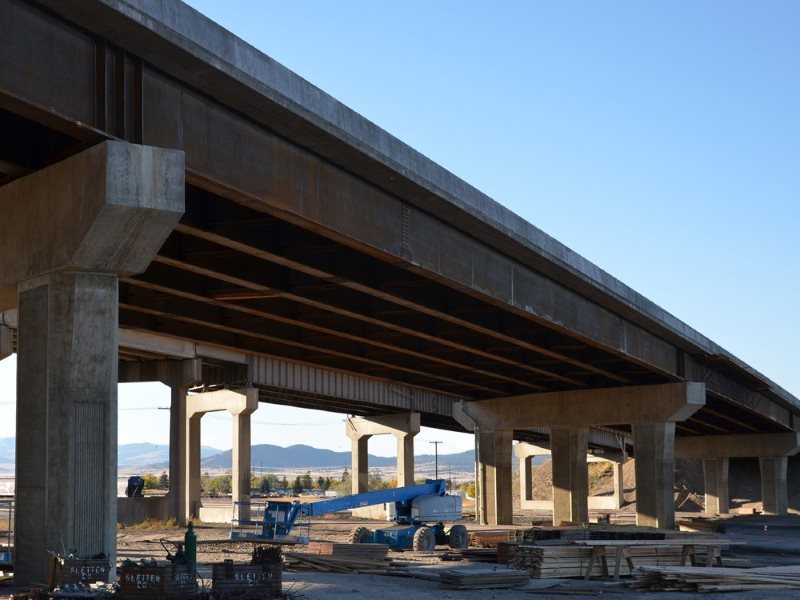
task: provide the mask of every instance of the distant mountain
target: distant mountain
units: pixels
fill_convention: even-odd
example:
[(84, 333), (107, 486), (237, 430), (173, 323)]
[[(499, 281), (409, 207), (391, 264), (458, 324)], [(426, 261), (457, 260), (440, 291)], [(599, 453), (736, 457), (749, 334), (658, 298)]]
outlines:
[[(169, 462), (169, 446), (165, 444), (137, 443), (133, 443), (118, 446), (118, 465), (123, 466), (138, 466), (167, 467)], [(219, 454), (222, 450), (207, 446), (201, 446), (201, 458), (205, 458)]]
[[(251, 464), (268, 469), (301, 468), (349, 467), (351, 463), (351, 453), (347, 451), (341, 452), (314, 448), (307, 445), (294, 445), (287, 448), (266, 444), (251, 447)], [(440, 466), (463, 467), (472, 468), (474, 464), (474, 453), (472, 450), (456, 454), (440, 454), (438, 458)], [(232, 462), (230, 450), (208, 458), (201, 463), (203, 468), (231, 468)], [(369, 467), (395, 467), (397, 458), (369, 455)], [(435, 455), (415, 455), (415, 464), (420, 465), (435, 462)]]
[[(169, 461), (169, 448), (167, 444), (134, 443), (119, 445), (118, 450), (118, 466), (150, 466), (167, 468)], [(0, 465), (15, 465), (15, 438), (0, 438)], [(201, 446), (201, 458), (205, 458), (224, 452), (219, 449), (207, 446)]]

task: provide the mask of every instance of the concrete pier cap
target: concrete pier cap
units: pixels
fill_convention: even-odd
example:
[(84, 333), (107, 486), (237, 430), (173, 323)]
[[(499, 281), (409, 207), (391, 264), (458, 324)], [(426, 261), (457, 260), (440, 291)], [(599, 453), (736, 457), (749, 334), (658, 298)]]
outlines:
[(532, 394), (470, 402), (461, 401), (453, 405), (453, 416), (463, 426), (472, 432), (476, 426), (482, 430), (524, 429), (534, 427), (561, 427), (624, 424), (641, 424), (684, 421), (705, 404), (705, 387), (703, 383), (685, 382), (647, 386), (633, 386)]
[(184, 209), (184, 152), (113, 141), (106, 141), (56, 164), (5, 185), (0, 196), (0, 209), (6, 221), (14, 224), (0, 238), (0, 298), (0, 311), (16, 307), (17, 285), (26, 280), (60, 270), (102, 272), (125, 276), (143, 272), (182, 216)]

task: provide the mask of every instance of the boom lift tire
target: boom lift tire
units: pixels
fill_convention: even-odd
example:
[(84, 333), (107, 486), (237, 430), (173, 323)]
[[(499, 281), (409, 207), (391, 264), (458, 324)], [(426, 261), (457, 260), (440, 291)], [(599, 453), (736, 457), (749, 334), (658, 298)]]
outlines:
[(467, 529), (464, 525), (456, 524), (451, 527), (448, 533), (448, 543), (451, 549), (461, 549), (469, 547), (469, 535)]
[(434, 531), (428, 527), (420, 527), (414, 534), (412, 548), (415, 551), (430, 551), (435, 550), (436, 540)]
[(350, 534), (349, 540), (351, 544), (355, 544), (364, 543), (364, 540), (369, 537), (371, 532), (368, 528), (363, 526), (359, 526), (352, 530)]

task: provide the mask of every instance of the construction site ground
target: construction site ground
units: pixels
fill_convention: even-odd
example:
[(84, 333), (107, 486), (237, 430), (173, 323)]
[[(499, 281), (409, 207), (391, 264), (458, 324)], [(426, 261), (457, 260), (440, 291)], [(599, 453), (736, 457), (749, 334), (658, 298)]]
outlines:
[[(511, 589), (452, 590), (437, 582), (413, 577), (349, 573), (345, 574), (305, 571), (283, 573), (283, 588), (285, 596), (293, 600), (329, 600), (333, 598), (356, 598), (390, 600), (458, 599), (463, 598), (510, 600), (535, 598), (552, 599), (567, 596), (601, 596), (607, 599), (627, 599), (643, 597), (655, 599), (705, 597), (734, 598), (738, 600), (795, 599), (800, 595), (797, 590), (779, 590), (704, 594), (680, 592), (644, 592), (628, 589), (626, 577), (619, 582), (598, 578), (587, 581), (579, 579), (532, 579), (526, 587)], [(782, 517), (747, 515), (715, 520), (725, 526), (727, 537), (733, 541), (744, 541), (745, 545), (732, 547), (735, 557), (747, 559), (755, 566), (800, 565), (800, 517), (793, 515)], [(199, 523), (196, 528), (198, 535), (198, 573), (208, 576), (211, 564), (229, 559), (243, 563), (248, 562), (255, 544), (250, 542), (234, 543), (228, 540), (230, 528), (226, 526)], [(144, 526), (121, 527), (118, 532), (118, 559), (128, 558), (136, 560), (149, 557), (164, 562), (165, 554), (161, 540), (181, 541), (183, 532), (179, 527)], [(450, 549), (442, 547), (433, 552), (390, 552), (390, 558), (411, 565), (411, 569), (434, 573), (447, 569), (466, 569), (507, 568), (484, 563), (442, 561), (440, 557)], [(311, 522), (310, 537), (315, 540), (343, 543), (348, 541), (350, 531), (357, 525), (376, 527), (386, 526), (386, 522), (349, 519), (337, 515), (332, 518), (319, 519)], [(525, 511), (516, 515), (514, 527), (530, 527), (532, 522), (545, 523), (548, 517), (546, 512)], [(633, 524), (630, 512), (612, 513), (612, 522)], [(496, 526), (481, 526), (465, 519), (464, 523), (472, 533), (484, 529), (500, 529)], [(8, 585), (0, 590), (0, 598), (24, 591)], [(303, 552), (304, 545), (285, 547), (294, 552)], [(697, 512), (678, 517), (698, 517)]]
[[(532, 579), (526, 588), (506, 589), (454, 590), (445, 588), (438, 582), (408, 577), (361, 574), (342, 574), (313, 571), (284, 572), (284, 591), (287, 597), (298, 600), (318, 600), (334, 598), (379, 598), (386, 600), (461, 598), (489, 599), (562, 598), (566, 595), (584, 596), (600, 595), (604, 598), (676, 598), (676, 592), (644, 593), (627, 588), (625, 579), (617, 583), (604, 579), (583, 580), (573, 579)], [(753, 566), (789, 565), (800, 564), (800, 516), (770, 517), (758, 515), (728, 517), (722, 521), (730, 539), (746, 543), (734, 549), (736, 557), (749, 559)], [(198, 561), (203, 565), (230, 559), (239, 562), (248, 562), (254, 543), (227, 543), (229, 527), (200, 524), (197, 528), (199, 539)], [(165, 558), (160, 539), (181, 540), (182, 530), (122, 528), (118, 537), (118, 558)], [(413, 564), (413, 568), (434, 572), (446, 569), (482, 569), (495, 566), (484, 563), (446, 562), (440, 558), (448, 549), (443, 547), (434, 552), (391, 552), (392, 559)], [(386, 526), (386, 522), (369, 522), (338, 517), (331, 519), (322, 519), (311, 522), (311, 539), (347, 543), (350, 531), (357, 525), (365, 524), (372, 527)], [(765, 591), (705, 594), (677, 593), (677, 598), (706, 597), (736, 598), (742, 600), (764, 600)], [(517, 514), (515, 527), (531, 526), (532, 521), (545, 522), (548, 514), (530, 512)], [(769, 590), (768, 598), (798, 598), (798, 590)], [(472, 531), (497, 528), (477, 525), (465, 519), (464, 524)], [(632, 522), (630, 513), (620, 513), (618, 523)], [(303, 551), (303, 546), (290, 546), (286, 550)], [(201, 567), (199, 571), (202, 575), (206, 569)]]

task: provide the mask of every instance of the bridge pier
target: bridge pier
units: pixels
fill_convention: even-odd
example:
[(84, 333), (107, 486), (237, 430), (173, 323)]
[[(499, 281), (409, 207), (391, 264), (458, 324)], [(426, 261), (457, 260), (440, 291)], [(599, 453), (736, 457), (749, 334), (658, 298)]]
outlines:
[(187, 395), (186, 400), (187, 479), (186, 512), (188, 517), (200, 517), (201, 495), (201, 419), (206, 413), (226, 411), (233, 416), (232, 441), (232, 503), (239, 503), (239, 519), (243, 521), (249, 520), (251, 436), (250, 417), (258, 407), (258, 388), (243, 388), (236, 390), (223, 390)]
[(350, 417), (346, 423), (346, 435), (351, 439), (352, 449), (352, 467), (351, 481), (353, 494), (362, 493), (368, 491), (368, 439), (374, 435), (390, 434), (395, 436), (397, 440), (397, 487), (414, 484), (414, 438), (420, 430), (420, 413), (413, 412), (392, 415), (383, 415), (369, 418), (361, 417)]
[(6, 358), (12, 354), (12, 336), (11, 329), (5, 326), (0, 326), (0, 361)]
[(674, 455), (675, 421), (633, 425), (633, 433), (635, 460), (636, 492), (636, 525), (670, 529), (674, 528), (675, 521), (674, 480)]
[(126, 383), (157, 381), (169, 387), (171, 396), (170, 409), (169, 476), (169, 490), (165, 498), (167, 505), (166, 511), (168, 518), (175, 518), (178, 523), (184, 526), (187, 522), (187, 492), (188, 486), (187, 453), (186, 398), (189, 388), (202, 383), (202, 359), (176, 360), (121, 362), (119, 368), (119, 383)]
[(729, 497), (727, 481), (728, 459), (759, 456), (761, 480), (763, 512), (767, 514), (786, 515), (788, 508), (787, 469), (788, 457), (800, 452), (800, 433), (793, 432), (783, 433), (724, 435), (682, 438), (676, 441), (676, 456), (680, 458), (703, 458), (706, 489), (706, 512), (717, 512), (728, 511)]
[[(540, 445), (522, 442), (514, 445), (515, 453), (520, 462), (520, 508), (524, 510), (545, 509), (553, 510), (553, 523), (558, 524), (566, 519), (563, 514), (556, 514), (554, 501), (546, 500), (535, 500), (531, 483), (532, 469), (532, 461), (535, 456), (552, 456), (553, 453), (546, 442)], [(602, 456), (586, 455), (586, 462), (610, 462), (613, 466), (613, 477), (614, 487), (612, 496), (597, 497), (589, 496), (587, 501), (588, 509), (609, 510), (621, 508), (623, 504), (623, 493), (622, 468), (625, 458), (622, 454), (612, 453), (611, 456)], [(569, 498), (562, 504), (567, 510), (574, 498)], [(577, 489), (569, 487), (570, 496), (577, 496)], [(554, 481), (553, 497), (556, 498)]]
[(485, 431), (475, 432), (478, 439), (478, 507), (479, 519), (482, 524), (513, 524), (513, 504), (511, 491), (512, 481), (512, 463), (511, 456), (513, 431), (509, 429), (499, 429), (492, 431)]
[(729, 468), (729, 458), (708, 458), (703, 460), (704, 483), (705, 489), (705, 512), (712, 514), (728, 514), (729, 510), (730, 498), (728, 480)]
[(15, 547), (15, 579), (18, 584), (47, 580), (48, 550), (65, 548), (82, 557), (105, 553), (114, 565), (116, 556), (117, 464), (118, 276), (143, 272), (183, 212), (184, 172), (182, 153), (108, 141), (0, 188), (0, 210), (13, 225), (0, 239), (0, 289), (7, 298), (9, 289), (17, 289), (18, 316), (17, 419)]
[(551, 428), (550, 433), (552, 456), (553, 515), (554, 526), (562, 522), (588, 523), (588, 468), (587, 464), (588, 442), (588, 427), (575, 427), (573, 428)]
[[(675, 422), (687, 419), (705, 403), (705, 385), (697, 383), (679, 383), (524, 395), (516, 397), (458, 403), (453, 406), (453, 416), (462, 426), (479, 436), (478, 459), (482, 463), (485, 451), (484, 432), (510, 431), (516, 429), (547, 427), (557, 432), (554, 437), (561, 458), (554, 457), (554, 483), (565, 490), (558, 493), (558, 505), (553, 514), (581, 516), (589, 511), (585, 507), (586, 474), (585, 467), (585, 444), (580, 433), (585, 427), (626, 423), (633, 425), (637, 464), (637, 489), (643, 497), (636, 521), (668, 528), (674, 527), (673, 479), (672, 466)], [(502, 496), (510, 497), (511, 485), (499, 480), (502, 487), (483, 485), (479, 475), (479, 506), (491, 506), (486, 502)], [(512, 522), (510, 513), (486, 511), (485, 522), (499, 524)], [(491, 452), (496, 451), (496, 443), (489, 447)]]

